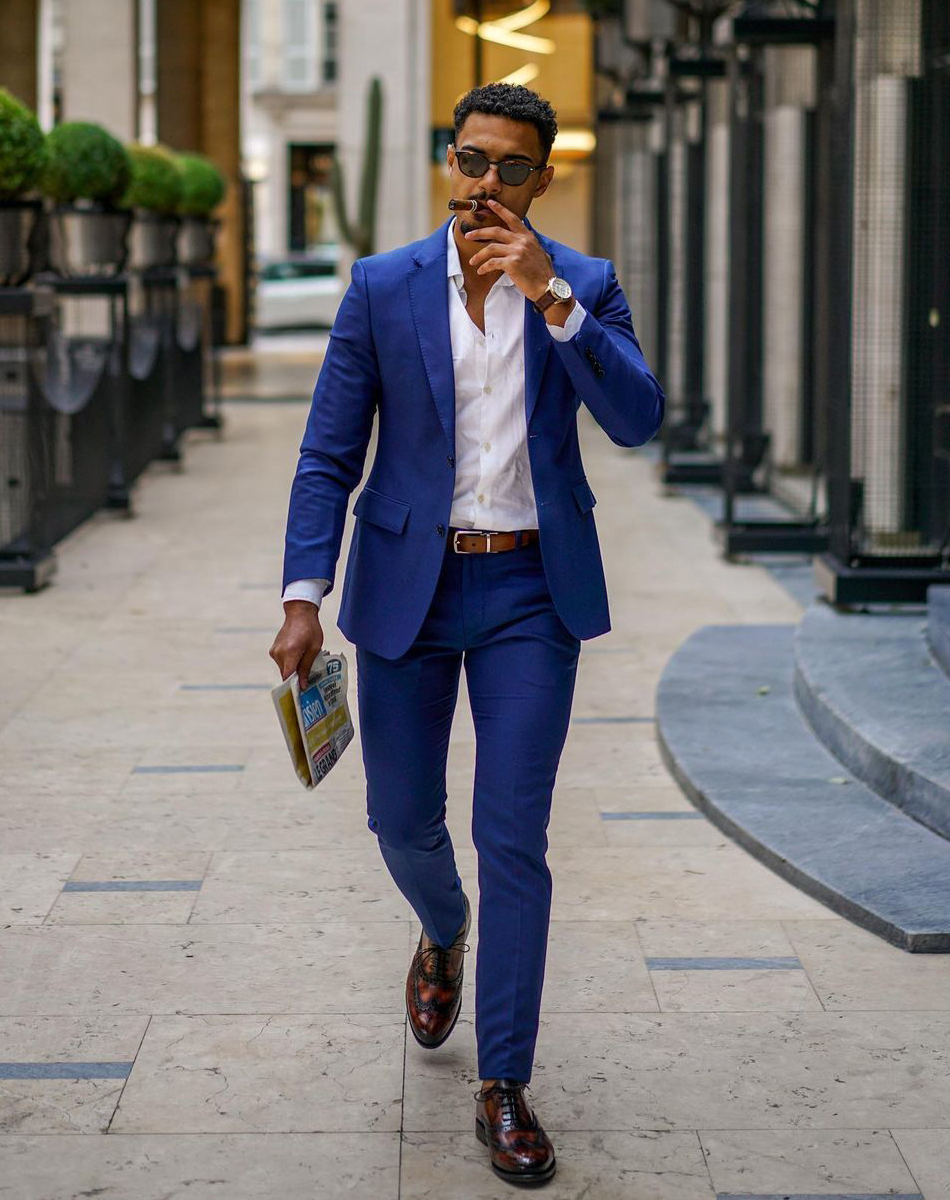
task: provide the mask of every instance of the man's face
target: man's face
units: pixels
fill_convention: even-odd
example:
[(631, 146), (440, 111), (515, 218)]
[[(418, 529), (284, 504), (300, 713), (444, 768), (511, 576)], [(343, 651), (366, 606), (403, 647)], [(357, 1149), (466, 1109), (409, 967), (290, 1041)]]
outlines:
[[(452, 197), (458, 199), (496, 199), (520, 217), (524, 217), (533, 199), (546, 190), (554, 172), (551, 166), (529, 173), (524, 183), (518, 186), (506, 185), (499, 177), (497, 166), (489, 166), (485, 174), (476, 179), (462, 174), (456, 159), (456, 150), (472, 150), (480, 152), (493, 161), (512, 159), (534, 166), (540, 165), (543, 159), (539, 133), (532, 123), (481, 113), (472, 113), (466, 119), (458, 135), (454, 148), (450, 147), (446, 153), (451, 175)], [(456, 214), (459, 228), (463, 234), (470, 230), (499, 224), (499, 217), (485, 206), (473, 212), (460, 211)]]

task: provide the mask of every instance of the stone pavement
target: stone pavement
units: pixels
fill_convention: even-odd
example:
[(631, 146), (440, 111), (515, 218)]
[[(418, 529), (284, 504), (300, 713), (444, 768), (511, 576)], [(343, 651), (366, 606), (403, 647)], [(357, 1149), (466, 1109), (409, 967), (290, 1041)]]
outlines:
[[(0, 598), (0, 1196), (16, 1200), (288, 1197), (479, 1200), (515, 1194), (492, 1175), (472, 1129), (476, 1072), (471, 984), (454, 1037), (431, 1054), (406, 1037), (402, 987), (419, 926), (390, 881), (366, 822), (359, 748), (355, 744), (316, 794), (305, 793), (292, 775), (267, 694), (277, 677), (266, 652), (277, 626), (283, 522), (306, 406), (273, 402), (227, 404), (225, 438), (189, 437), (182, 472), (153, 465), (138, 488), (134, 521), (103, 513), (60, 546), (58, 579), (44, 594)], [(612, 633), (583, 645), (571, 733), (560, 770), (549, 832), (555, 903), (532, 1101), (556, 1145), (560, 1170), (544, 1196), (618, 1200), (709, 1200), (717, 1195), (950, 1197), (950, 959), (907, 954), (850, 925), (755, 862), (692, 809), (663, 769), (653, 735), (654, 688), (666, 659), (693, 630), (708, 623), (797, 622), (802, 609), (763, 568), (721, 562), (705, 517), (688, 498), (661, 498), (647, 455), (618, 449), (582, 414), (582, 437), (611, 591)], [(469, 826), (474, 742), (463, 686), (450, 755), (449, 820), (468, 894), (477, 895)], [(346, 648), (334, 626), (338, 589), (324, 603), (328, 646)]]

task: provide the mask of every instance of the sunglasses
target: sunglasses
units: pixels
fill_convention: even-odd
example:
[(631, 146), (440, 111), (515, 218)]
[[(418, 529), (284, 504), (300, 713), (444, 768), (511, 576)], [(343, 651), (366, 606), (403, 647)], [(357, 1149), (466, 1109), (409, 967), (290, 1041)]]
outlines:
[(524, 183), (532, 172), (544, 170), (544, 164), (535, 166), (516, 160), (495, 161), (488, 158), (480, 152), (469, 150), (456, 150), (456, 161), (462, 174), (472, 178), (478, 178), (484, 175), (492, 164), (497, 166), (499, 178), (508, 186), (519, 186)]

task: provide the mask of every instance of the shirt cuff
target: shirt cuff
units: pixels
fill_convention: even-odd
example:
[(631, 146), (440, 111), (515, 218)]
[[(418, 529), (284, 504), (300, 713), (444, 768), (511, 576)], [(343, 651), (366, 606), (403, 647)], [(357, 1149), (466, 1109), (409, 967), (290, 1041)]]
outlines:
[(282, 601), (295, 600), (304, 600), (314, 604), (319, 609), (324, 593), (330, 585), (330, 581), (325, 579), (304, 579), (290, 582), (283, 591)]
[(566, 341), (571, 339), (578, 331), (587, 313), (579, 301), (576, 302), (563, 327), (549, 323), (547, 327), (552, 337), (559, 341)]

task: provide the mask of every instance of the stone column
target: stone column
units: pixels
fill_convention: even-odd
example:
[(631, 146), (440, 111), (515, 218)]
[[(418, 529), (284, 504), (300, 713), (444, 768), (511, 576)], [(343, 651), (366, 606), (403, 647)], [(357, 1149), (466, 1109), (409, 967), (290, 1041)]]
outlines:
[(37, 48), (38, 0), (3, 0), (0, 4), (0, 83), (31, 109), (35, 108), (37, 103)]
[(616, 265), (631, 308), (634, 327), (646, 360), (652, 367), (656, 360), (657, 340), (657, 260), (656, 159), (650, 141), (651, 130), (650, 119), (645, 117), (625, 122), (622, 128), (619, 157), (619, 173), (620, 181), (618, 209), (622, 217)]
[(669, 400), (671, 410), (685, 402), (686, 393), (687, 219), (687, 190), (688, 186), (686, 109), (680, 104), (673, 108), (670, 117), (668, 160), (669, 182), (669, 240), (666, 377), (662, 385)]
[(855, 10), (853, 149), (852, 404), (851, 476), (864, 482), (864, 522), (872, 540), (881, 545), (894, 545), (894, 535), (904, 529), (906, 450), (905, 337), (906, 306), (904, 290), (908, 209), (907, 185), (910, 95), (909, 79), (921, 72), (920, 0), (858, 0)]
[(706, 185), (704, 256), (705, 283), (704, 358), (705, 391), (711, 402), (710, 422), (713, 448), (722, 446), (727, 423), (729, 305), (729, 172), (730, 154), (729, 131), (729, 82), (724, 79), (709, 79), (707, 85)]
[(63, 4), (64, 42), (62, 66), (63, 118), (69, 121), (77, 120), (97, 122), (124, 143), (137, 138), (138, 99), (137, 0), (68, 0)]
[(763, 389), (764, 429), (771, 434), (772, 463), (779, 468), (793, 467), (801, 461), (802, 408), (805, 394), (804, 345), (806, 190), (812, 183), (806, 178), (808, 109), (814, 109), (816, 94), (816, 64), (814, 48), (807, 46), (766, 48), (764, 56), (765, 79), (763, 233)]
[(176, 150), (201, 152), (211, 158), (228, 178), (228, 192), (219, 214), (224, 221), (218, 244), (218, 261), (221, 281), (227, 289), (227, 341), (236, 343), (246, 339), (245, 300), (245, 212), (240, 167), (240, 5), (239, 0), (156, 0), (156, 112), (158, 140)]

